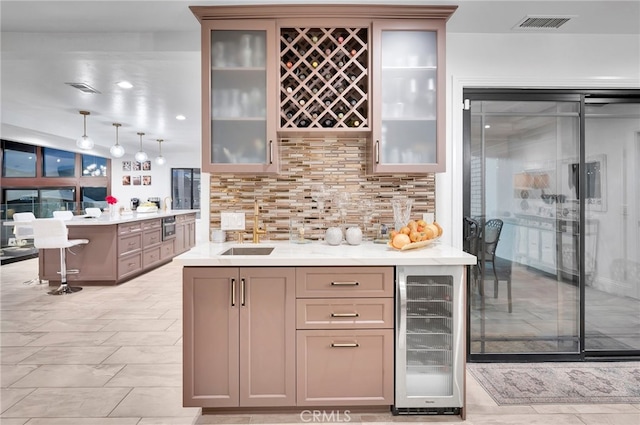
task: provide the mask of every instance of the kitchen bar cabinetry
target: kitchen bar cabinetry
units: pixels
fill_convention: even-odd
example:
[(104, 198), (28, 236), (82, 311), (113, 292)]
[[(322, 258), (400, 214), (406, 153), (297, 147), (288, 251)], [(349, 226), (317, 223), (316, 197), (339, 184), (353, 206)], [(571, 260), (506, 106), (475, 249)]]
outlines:
[(355, 405), (393, 405), (393, 310), (394, 267), (357, 267), (313, 268), (296, 269), (296, 280), (298, 303), (297, 360), (297, 402), (298, 406)]
[(275, 20), (233, 20), (227, 21), (211, 20), (202, 23), (203, 102), (202, 106), (203, 144), (203, 171), (209, 172), (258, 173), (274, 173), (278, 171), (278, 164), (276, 128), (276, 109), (270, 105), (276, 104), (275, 37)]
[(377, 95), (373, 110), (373, 126), (371, 171), (375, 173), (402, 172), (445, 172), (445, 122), (444, 118), (445, 58), (445, 20), (403, 21), (375, 20), (373, 24), (373, 90)]
[(425, 173), (445, 171), (445, 23), (457, 6), (323, 5), (242, 6), (192, 6), (191, 10), (202, 24), (203, 102), (203, 170), (211, 172), (258, 173), (278, 173), (278, 137), (307, 136), (321, 137), (328, 136), (365, 137), (369, 139), (367, 146), (368, 170), (372, 173)]
[(224, 268), (185, 268), (183, 277), (184, 287), (184, 307), (183, 311), (184, 337), (183, 349), (184, 379), (184, 406), (211, 407), (244, 407), (295, 406), (295, 270), (291, 268)]
[[(190, 211), (167, 214), (143, 214), (115, 219), (105, 216), (95, 219), (78, 218), (67, 222), (70, 239), (89, 239), (88, 244), (72, 248), (73, 255), (66, 255), (67, 268), (80, 270), (75, 274), (68, 274), (67, 280), (82, 285), (113, 285), (121, 283), (170, 261), (175, 255), (188, 250), (195, 245), (195, 213)], [(39, 261), (40, 279), (49, 281), (50, 285), (59, 285), (60, 279), (58, 272), (60, 268), (59, 249), (45, 249), (39, 251)], [(183, 223), (182, 234), (181, 251), (176, 251), (174, 244), (178, 238), (168, 238), (163, 240), (162, 217), (175, 215)]]
[(195, 246), (195, 222), (196, 218), (195, 214), (186, 214), (188, 215), (176, 216), (176, 233), (174, 245), (174, 249), (176, 254), (184, 252)]

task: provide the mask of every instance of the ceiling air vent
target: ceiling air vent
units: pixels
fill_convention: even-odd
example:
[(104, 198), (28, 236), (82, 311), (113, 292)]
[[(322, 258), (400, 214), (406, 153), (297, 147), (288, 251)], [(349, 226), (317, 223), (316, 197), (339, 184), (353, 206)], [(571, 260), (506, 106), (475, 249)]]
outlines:
[(64, 83), (79, 90), (85, 93), (94, 94), (100, 94), (100, 92), (87, 84), (83, 83)]
[(518, 30), (554, 30), (559, 28), (575, 16), (536, 16), (528, 15), (512, 28)]

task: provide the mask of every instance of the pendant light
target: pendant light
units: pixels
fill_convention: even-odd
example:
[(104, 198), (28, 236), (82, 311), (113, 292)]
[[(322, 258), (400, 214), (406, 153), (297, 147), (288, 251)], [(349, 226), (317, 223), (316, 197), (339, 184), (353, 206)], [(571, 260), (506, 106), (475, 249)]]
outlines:
[(110, 151), (111, 155), (115, 158), (119, 158), (123, 156), (125, 152), (124, 148), (119, 144), (118, 135), (118, 128), (122, 125), (118, 123), (114, 123), (112, 124), (116, 129), (116, 141), (115, 145), (111, 146)]
[(157, 139), (157, 141), (159, 145), (159, 153), (158, 157), (155, 158), (155, 161), (157, 165), (163, 165), (166, 163), (166, 159), (162, 156), (162, 145), (163, 139)]
[(148, 159), (148, 155), (142, 150), (142, 136), (146, 134), (142, 132), (140, 132), (136, 133), (140, 136), (140, 149), (139, 151), (135, 153), (134, 157), (137, 162), (144, 162)]
[(84, 131), (83, 136), (82, 136), (76, 140), (76, 144), (78, 148), (86, 150), (92, 149), (94, 146), (94, 142), (87, 136), (86, 131), (86, 119), (87, 115), (90, 115), (90, 112), (86, 111), (79, 111), (80, 114), (83, 115), (84, 119)]

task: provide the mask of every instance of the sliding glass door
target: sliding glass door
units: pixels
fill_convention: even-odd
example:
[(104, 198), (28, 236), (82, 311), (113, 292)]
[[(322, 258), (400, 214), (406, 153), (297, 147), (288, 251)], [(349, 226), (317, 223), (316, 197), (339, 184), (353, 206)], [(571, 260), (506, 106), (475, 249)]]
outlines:
[(466, 220), (465, 247), (479, 256), (479, 264), (469, 275), (469, 311), (468, 336), (470, 360), (506, 360), (583, 359), (595, 357), (640, 356), (640, 167), (640, 91), (530, 90), (467, 89), (465, 93), (465, 170), (464, 213)]

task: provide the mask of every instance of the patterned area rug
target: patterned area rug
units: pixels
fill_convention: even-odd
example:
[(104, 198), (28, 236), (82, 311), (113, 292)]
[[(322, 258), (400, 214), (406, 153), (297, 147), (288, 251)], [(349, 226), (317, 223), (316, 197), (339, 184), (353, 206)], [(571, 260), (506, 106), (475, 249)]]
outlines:
[(597, 404), (640, 403), (640, 362), (596, 362), (572, 363), (481, 363), (467, 364), (469, 371), (499, 405), (560, 404), (566, 403), (577, 404)]

